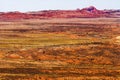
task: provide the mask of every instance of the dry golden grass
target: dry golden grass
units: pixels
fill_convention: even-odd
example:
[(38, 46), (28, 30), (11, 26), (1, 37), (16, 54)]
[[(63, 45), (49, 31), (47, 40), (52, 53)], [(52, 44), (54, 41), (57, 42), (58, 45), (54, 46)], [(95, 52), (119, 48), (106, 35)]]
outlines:
[(102, 80), (100, 79), (109, 80), (119, 80), (120, 78), (120, 45), (119, 40), (120, 32), (119, 34), (120, 29), (120, 25), (119, 18), (97, 18), (85, 19), (81, 19), (75, 18), (77, 19), (54, 19), (44, 20), (46, 19), (40, 20), (27, 20), (11, 21), (7, 22), (3, 21), (0, 22), (0, 79), (3, 80), (94, 80)]

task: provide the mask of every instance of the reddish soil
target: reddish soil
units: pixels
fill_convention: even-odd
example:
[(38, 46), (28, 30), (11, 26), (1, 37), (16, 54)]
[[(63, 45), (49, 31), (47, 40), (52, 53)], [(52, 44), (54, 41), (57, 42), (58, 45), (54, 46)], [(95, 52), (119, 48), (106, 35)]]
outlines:
[(0, 19), (3, 20), (8, 20), (11, 19), (9, 20), (13, 19), (12, 20), (16, 19), (14, 20), (19, 19), (34, 19), (49, 18), (91, 18), (104, 17), (108, 17), (109, 15), (109, 13), (101, 10), (97, 10), (95, 7), (91, 6), (90, 7), (81, 9), (73, 10), (47, 10), (35, 12), (29, 12), (25, 13), (19, 12), (6, 12), (8, 13), (1, 12), (0, 15)]

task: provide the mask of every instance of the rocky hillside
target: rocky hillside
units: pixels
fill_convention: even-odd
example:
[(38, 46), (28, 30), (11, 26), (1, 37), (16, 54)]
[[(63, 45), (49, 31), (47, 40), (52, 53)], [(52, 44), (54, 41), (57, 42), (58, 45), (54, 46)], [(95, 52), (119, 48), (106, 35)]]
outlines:
[(2, 20), (17, 19), (34, 19), (49, 18), (91, 18), (104, 17), (108, 17), (109, 15), (110, 14), (105, 11), (99, 10), (92, 6), (89, 7), (81, 9), (71, 10), (48, 10), (33, 12), (35, 11), (31, 12), (25, 12), (27, 13), (18, 12), (8, 12), (4, 13), (6, 12), (1, 12), (0, 15), (0, 19)]
[(120, 18), (120, 10), (104, 10), (105, 13), (109, 14), (109, 17)]

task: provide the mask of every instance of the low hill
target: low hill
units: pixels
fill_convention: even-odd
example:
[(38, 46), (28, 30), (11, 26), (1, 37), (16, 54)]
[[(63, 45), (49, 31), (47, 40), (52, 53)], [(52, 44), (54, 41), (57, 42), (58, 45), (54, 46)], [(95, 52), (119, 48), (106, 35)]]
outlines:
[(4, 13), (6, 12), (1, 12), (0, 14), (0, 18), (1, 20), (5, 20), (14, 19), (12, 20), (17, 19), (34, 19), (49, 18), (90, 18), (105, 17), (109, 17), (109, 13), (106, 11), (96, 9), (94, 6), (92, 6), (85, 8), (81, 9), (71, 10), (49, 10), (39, 11), (33, 12), (35, 11), (31, 12), (25, 12), (27, 13), (18, 12), (8, 12)]

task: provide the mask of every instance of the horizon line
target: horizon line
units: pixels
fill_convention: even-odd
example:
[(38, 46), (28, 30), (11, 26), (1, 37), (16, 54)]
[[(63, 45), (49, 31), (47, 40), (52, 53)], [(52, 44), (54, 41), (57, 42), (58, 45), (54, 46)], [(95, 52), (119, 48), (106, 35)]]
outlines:
[[(4, 11), (0, 11), (0, 13), (4, 12), (8, 13), (6, 12), (19, 12), (23, 13), (32, 12), (44, 11), (48, 11), (53, 10), (53, 11), (58, 10), (75, 10), (80, 9), (80, 10), (85, 8), (89, 8), (87, 7), (85, 7), (83, 8), (70, 9), (45, 9), (33, 10), (22, 11), (20, 10), (12, 10)], [(97, 10), (120, 10), (120, 9), (99, 9), (95, 7)], [(89, 5), (89, 7), (90, 7), (90, 6)]]

